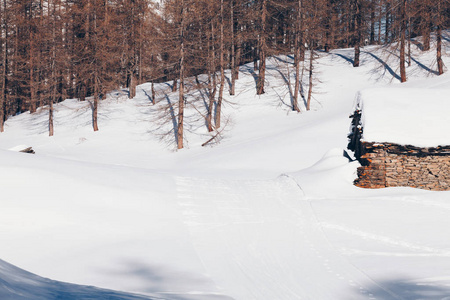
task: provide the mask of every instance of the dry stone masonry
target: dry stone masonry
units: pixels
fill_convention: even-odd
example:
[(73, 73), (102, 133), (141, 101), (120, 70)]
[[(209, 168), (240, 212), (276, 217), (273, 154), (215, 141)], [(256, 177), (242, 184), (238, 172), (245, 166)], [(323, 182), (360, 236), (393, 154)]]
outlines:
[(362, 154), (359, 159), (362, 165), (358, 170), (358, 178), (355, 182), (356, 186), (367, 188), (402, 187), (412, 187), (437, 191), (446, 190), (450, 190), (450, 147), (424, 148), (391, 144), (367, 143), (361, 142)]

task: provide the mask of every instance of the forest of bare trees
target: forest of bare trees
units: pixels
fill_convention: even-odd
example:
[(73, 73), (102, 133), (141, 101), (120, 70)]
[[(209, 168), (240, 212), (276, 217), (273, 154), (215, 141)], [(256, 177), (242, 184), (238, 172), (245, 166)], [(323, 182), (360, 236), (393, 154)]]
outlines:
[[(354, 67), (360, 66), (360, 48), (368, 44), (397, 44), (399, 49), (399, 67), (402, 82), (407, 80), (405, 70), (411, 39), (421, 35), (421, 50), (429, 51), (435, 48), (438, 74), (445, 72), (442, 60), (442, 30), (448, 28), (450, 12), (448, 0), (160, 0), (1, 0), (0, 11), (1, 24), (0, 43), (0, 132), (4, 130), (4, 122), (10, 116), (27, 111), (34, 112), (40, 107), (48, 107), (49, 121), (49, 134), (53, 135), (53, 104), (67, 98), (77, 98), (81, 101), (91, 101), (93, 129), (98, 130), (97, 117), (98, 103), (110, 90), (122, 87), (128, 88), (130, 98), (134, 97), (138, 83), (173, 81), (173, 91), (177, 90), (179, 96), (177, 116), (177, 148), (183, 148), (183, 123), (185, 100), (185, 78), (206, 73), (209, 101), (206, 116), (209, 132), (221, 127), (221, 106), (224, 96), (224, 69), (231, 69), (230, 95), (235, 93), (235, 82), (239, 79), (238, 66), (253, 61), (257, 78), (255, 94), (264, 94), (266, 59), (271, 55), (293, 53), (295, 76), (292, 110), (299, 111), (298, 100), (300, 92), (300, 62), (305, 59), (305, 53), (310, 52), (309, 73), (313, 70), (314, 51), (329, 51), (335, 48), (355, 48)], [(432, 43), (431, 35), (436, 34), (436, 43)], [(156, 96), (152, 93), (153, 103)]]

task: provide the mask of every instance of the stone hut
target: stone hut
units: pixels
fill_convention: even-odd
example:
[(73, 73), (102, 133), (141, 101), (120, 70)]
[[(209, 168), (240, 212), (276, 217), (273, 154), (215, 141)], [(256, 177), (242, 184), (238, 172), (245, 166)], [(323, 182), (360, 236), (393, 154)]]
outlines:
[(384, 89), (371, 89), (360, 91), (357, 95), (351, 125), (348, 148), (354, 152), (356, 159), (362, 164), (358, 169), (358, 177), (355, 181), (355, 185), (366, 188), (402, 187), (412, 187), (430, 190), (450, 190), (450, 91), (426, 89), (388, 88)]

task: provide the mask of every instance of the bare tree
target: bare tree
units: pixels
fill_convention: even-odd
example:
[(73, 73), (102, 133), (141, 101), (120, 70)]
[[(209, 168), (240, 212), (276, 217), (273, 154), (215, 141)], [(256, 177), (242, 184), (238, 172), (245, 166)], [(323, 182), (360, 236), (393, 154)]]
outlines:
[(406, 69), (405, 50), (406, 32), (407, 28), (406, 23), (407, 25), (407, 17), (406, 13), (407, 9), (407, 0), (401, 0), (399, 9), (400, 27), (400, 72), (401, 82), (406, 82), (407, 78), (406, 77)]
[(362, 36), (362, 29), (363, 31), (362, 24), (362, 9), (361, 0), (353, 0), (354, 12), (354, 49), (355, 47), (354, 56), (354, 61), (353, 66), (355, 67), (359, 67), (360, 63), (360, 51)]
[(293, 104), (293, 111), (301, 112), (298, 104), (298, 98), (300, 90), (301, 79), (300, 70), (300, 62), (302, 57), (303, 43), (303, 15), (302, 0), (297, 0), (296, 2), (295, 27), (294, 57), (295, 79), (294, 87)]
[(257, 96), (265, 93), (264, 89), (265, 81), (266, 65), (267, 43), (267, 35), (266, 26), (268, 10), (267, 9), (267, 0), (259, 0), (261, 4), (260, 8), (259, 33), (259, 38), (258, 39), (259, 43), (258, 47), (259, 55), (259, 72), (257, 82)]
[(224, 0), (220, 0), (220, 48), (219, 52), (220, 70), (220, 84), (217, 104), (216, 109), (215, 120), (215, 124), (216, 128), (220, 128), (222, 103), (223, 101), (223, 94), (225, 81), (225, 77), (224, 70), (225, 72), (224, 59), (224, 49), (225, 45), (224, 36)]
[(181, 0), (180, 5), (180, 22), (179, 35), (180, 57), (179, 70), (180, 68), (179, 75), (180, 83), (179, 90), (178, 111), (177, 144), (177, 148), (181, 150), (184, 146), (183, 142), (184, 136), (183, 129), (184, 131), (184, 81), (185, 73), (184, 75), (185, 61), (185, 39), (184, 41), (186, 13), (185, 0)]
[(441, 75), (444, 73), (444, 64), (442, 58), (442, 41), (443, 19), (443, 11), (447, 8), (445, 4), (449, 3), (442, 0), (437, 0), (435, 13), (434, 20), (435, 18), (436, 30), (436, 59), (438, 70), (438, 74)]

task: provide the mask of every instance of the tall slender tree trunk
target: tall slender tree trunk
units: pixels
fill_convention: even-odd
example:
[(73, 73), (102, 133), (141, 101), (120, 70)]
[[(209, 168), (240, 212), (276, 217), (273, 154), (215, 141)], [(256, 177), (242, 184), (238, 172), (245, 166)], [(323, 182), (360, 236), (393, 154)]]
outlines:
[(297, 9), (295, 29), (294, 54), (295, 79), (294, 87), (293, 108), (294, 111), (301, 112), (298, 104), (300, 81), (301, 78), (300, 73), (301, 48), (302, 42), (301, 38), (302, 16), (302, 0), (297, 0)]
[(355, 9), (355, 34), (354, 32), (355, 37), (354, 62), (353, 66), (355, 67), (359, 67), (360, 63), (360, 57), (361, 37), (362, 18), (361, 13), (361, 4), (360, 0), (356, 0), (354, 1)]
[[(43, 75), (44, 69), (41, 62), (42, 61), (43, 51), (44, 50), (40, 49), (37, 52), (37, 61), (39, 66), (37, 72), (38, 70), (37, 77), (37, 83), (36, 81), (38, 95), (36, 100), (37, 102), (37, 107), (43, 106), (44, 102), (43, 93), (38, 91), (43, 88), (42, 87)], [(44, 5), (43, 0), (40, 0), (39, 5), (39, 19), (38, 26), (43, 29), (43, 15)], [(43, 41), (41, 35), (38, 39), (39, 43), (40, 46)]]
[(139, 41), (138, 60), (138, 84), (142, 84), (142, 79), (143, 81), (142, 74), (142, 67), (143, 43), (143, 20), (145, 20), (145, 15), (143, 15), (139, 25)]
[(436, 55), (438, 70), (438, 74), (441, 75), (444, 73), (444, 66), (442, 58), (442, 27), (443, 27), (441, 7), (441, 0), (437, 0), (437, 6), (438, 4), (437, 13), (437, 29), (436, 36), (437, 40), (436, 49)]
[(53, 117), (54, 111), (54, 107), (53, 107), (57, 97), (57, 86), (56, 63), (56, 22), (57, 18), (56, 13), (56, 2), (53, 3), (53, 8), (52, 15), (53, 13), (52, 28), (52, 42), (51, 65), (51, 96), (49, 102), (49, 136), (54, 136), (54, 121), (53, 123), (54, 115)]
[(234, 9), (234, 0), (230, 0), (230, 23), (231, 43), (231, 80), (230, 95), (235, 95), (235, 91), (236, 73), (235, 68), (236, 70), (235, 39), (235, 30)]
[(400, 31), (400, 71), (401, 83), (406, 82), (407, 78), (406, 79), (405, 50), (406, 28), (406, 10), (407, 2), (406, 0), (402, 0), (401, 6), (400, 8), (401, 26)]
[[(36, 112), (36, 101), (37, 103), (36, 96), (36, 85), (35, 81), (34, 64), (34, 58), (33, 60), (34, 52), (31, 46), (30, 57), (30, 76), (29, 81), (30, 79), (30, 113), (32, 113)], [(30, 44), (32, 43), (31, 41)]]
[(1, 36), (4, 37), (4, 41), (2, 45), (2, 72), (1, 76), (0, 97), (0, 132), (4, 132), (4, 124), (6, 117), (6, 113), (5, 109), (6, 103), (6, 92), (7, 76), (8, 54), (8, 26), (6, 18), (7, 6), (7, 0), (3, 0), (3, 7), (1, 15), (3, 19), (2, 25), (0, 29)]
[(181, 150), (184, 146), (184, 131), (183, 133), (184, 127), (184, 75), (185, 77), (184, 71), (185, 65), (184, 67), (185, 51), (184, 35), (185, 17), (185, 7), (184, 0), (181, 0), (181, 11), (180, 34), (180, 57), (179, 74), (180, 82), (179, 89), (178, 112), (177, 137), (177, 148)]
[(431, 46), (431, 15), (431, 11), (430, 13), (431, 8), (430, 1), (428, 0), (421, 0), (422, 8), (421, 6), (422, 14), (422, 22), (421, 22), (423, 42), (423, 51), (427, 51), (430, 50)]
[(129, 99), (131, 99), (135, 97), (136, 95), (136, 91), (137, 81), (136, 76), (134, 71), (131, 71), (130, 77), (129, 94)]
[(407, 41), (407, 48), (408, 50), (407, 55), (408, 59), (407, 63), (410, 68), (412, 62), (411, 57), (411, 34), (412, 30), (411, 17), (410, 6), (408, 6), (407, 14), (408, 22), (407, 26), (408, 30)]
[(152, 101), (153, 106), (155, 103), (156, 105), (156, 95), (154, 87), (154, 83), (152, 80), (151, 85)]
[(220, 128), (221, 126), (221, 110), (223, 98), (224, 85), (225, 81), (224, 66), (224, 4), (223, 0), (220, 0), (220, 18), (221, 22), (220, 29), (220, 49), (219, 53), (220, 57), (220, 83), (218, 99), (216, 109), (215, 120), (215, 124), (216, 128)]
[(370, 5), (370, 43), (371, 45), (375, 43), (375, 3), (373, 0)]
[(32, 24), (32, 13), (30, 12), (29, 18), (30, 23), (29, 28), (30, 39), (29, 60), (29, 80), (30, 94), (29, 109), (30, 113), (34, 113), (36, 110), (36, 96), (35, 75), (34, 71), (35, 65), (35, 51), (36, 53), (35, 41), (36, 37), (34, 31), (34, 27)]
[(99, 130), (98, 125), (98, 109), (99, 93), (99, 89), (98, 74), (97, 67), (94, 72), (94, 93), (93, 106), (92, 113), (93, 129), (94, 131), (98, 131)]
[(258, 62), (259, 56), (259, 52), (260, 52), (258, 48), (260, 44), (260, 38), (259, 36), (256, 45), (253, 50), (253, 66), (254, 71), (257, 71), (259, 69)]
[(239, 68), (242, 56), (242, 31), (239, 25), (239, 21), (237, 21), (237, 25), (236, 42), (236, 48), (235, 63), (235, 67), (234, 71), (235, 75), (235, 79), (238, 80), (239, 78)]
[(437, 33), (437, 48), (436, 46), (437, 52), (437, 59), (438, 71), (439, 75), (442, 75), (444, 72), (444, 66), (442, 58), (442, 30), (440, 26), (438, 26)]
[(267, 35), (266, 30), (267, 6), (267, 0), (262, 0), (261, 11), (261, 23), (259, 43), (259, 51), (260, 55), (259, 56), (260, 60), (259, 67), (259, 73), (257, 83), (257, 95), (265, 94), (264, 87), (265, 82), (266, 62), (267, 45), (266, 36)]
[[(313, 83), (313, 75), (314, 63), (313, 65), (314, 59), (314, 51), (311, 47), (310, 53), (309, 66), (309, 84), (308, 95), (307, 99), (306, 110), (309, 111), (310, 109), (312, 95)], [(313, 45), (313, 42), (311, 42), (311, 45)]]
[(331, 39), (332, 39), (331, 34), (331, 29), (333, 26), (331, 23), (332, 18), (332, 14), (331, 13), (332, 9), (329, 6), (333, 5), (328, 1), (324, 7), (325, 10), (326, 8), (326, 15), (324, 27), (325, 33), (325, 42), (324, 51), (328, 53), (330, 50), (330, 45), (332, 44)]
[(377, 44), (381, 44), (382, 25), (382, 6), (381, 1), (383, 0), (378, 0), (379, 11), (378, 12), (378, 31)]
[(386, 1), (385, 14), (385, 38), (384, 43), (386, 44), (390, 42), (389, 36), (391, 28), (390, 30), (390, 26), (391, 10), (391, 5), (390, 0), (384, 0)]
[(208, 131), (210, 132), (214, 131), (212, 123), (213, 110), (215, 101), (216, 87), (216, 76), (215, 72), (216, 68), (215, 61), (216, 61), (215, 54), (215, 29), (213, 21), (211, 24), (211, 31), (209, 36), (208, 51), (209, 51), (208, 56), (208, 93), (209, 101), (208, 105), (207, 118), (206, 117)]

